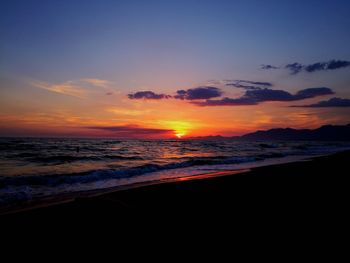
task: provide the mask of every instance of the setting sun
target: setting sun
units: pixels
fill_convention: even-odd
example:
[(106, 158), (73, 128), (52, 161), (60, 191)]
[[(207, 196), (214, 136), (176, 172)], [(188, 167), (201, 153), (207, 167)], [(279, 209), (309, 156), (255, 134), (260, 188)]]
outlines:
[(175, 133), (175, 135), (177, 138), (181, 138), (186, 134), (184, 133)]
[(161, 121), (161, 125), (165, 127), (167, 127), (173, 130), (174, 132), (174, 136), (178, 137), (176, 138), (181, 138), (188, 134), (194, 127), (194, 125), (189, 123), (190, 122), (182, 121)]

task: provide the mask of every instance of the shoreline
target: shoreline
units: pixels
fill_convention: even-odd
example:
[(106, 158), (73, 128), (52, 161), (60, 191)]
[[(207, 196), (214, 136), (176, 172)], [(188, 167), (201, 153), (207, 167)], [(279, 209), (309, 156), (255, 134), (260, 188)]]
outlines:
[(58, 205), (73, 202), (78, 199), (99, 197), (104, 195), (122, 191), (126, 191), (150, 186), (157, 185), (188, 181), (206, 179), (223, 176), (233, 175), (250, 171), (252, 169), (241, 169), (237, 170), (231, 170), (214, 172), (182, 177), (164, 179), (135, 183), (124, 185), (120, 185), (113, 187), (102, 189), (94, 189), (85, 191), (62, 194), (57, 196), (50, 196), (40, 199), (32, 201), (27, 201), (16, 205), (3, 208), (0, 208), (0, 216), (4, 215), (13, 214), (29, 211), (37, 209), (45, 208)]
[[(315, 157), (308, 160), (301, 160), (294, 162), (263, 166), (247, 169), (209, 173), (186, 177), (174, 178), (149, 182), (138, 183), (130, 185), (119, 186), (108, 189), (102, 189), (87, 191), (80, 193), (68, 194), (64, 196), (44, 199), (37, 202), (31, 202), (17, 206), (8, 207), (0, 211), (0, 216), (18, 217), (39, 214), (43, 213), (48, 215), (56, 210), (63, 210), (63, 214), (69, 211), (74, 207), (78, 208), (84, 206), (92, 208), (99, 209), (95, 202), (105, 205), (112, 200), (114, 204), (111, 208), (107, 208), (105, 212), (112, 213), (117, 212), (118, 208), (121, 211), (133, 209), (132, 207), (137, 207), (136, 210), (144, 210), (143, 200), (138, 198), (143, 195), (156, 196), (161, 199), (165, 189), (172, 189), (176, 195), (180, 195), (179, 199), (184, 198), (180, 196), (184, 191), (183, 187), (197, 191), (200, 186), (210, 190), (213, 186), (225, 189), (232, 183), (240, 183), (246, 176), (252, 185), (256, 183), (252, 178), (259, 178), (262, 187), (267, 186), (276, 191), (272, 186), (274, 185), (278, 187), (278, 182), (269, 179), (273, 171), (286, 174), (289, 168), (295, 166), (299, 168), (296, 171), (306, 174), (304, 178), (294, 178), (297, 180), (309, 181), (310, 172), (305, 173), (305, 169), (310, 169), (319, 174), (321, 171), (318, 165), (326, 164), (327, 169), (337, 162), (345, 166), (344, 160), (350, 160), (350, 151), (341, 152), (329, 155)], [(178, 208), (182, 206), (176, 203), (176, 196), (175, 196), (172, 205)], [(135, 205), (129, 205), (130, 201), (135, 199), (138, 200)], [(281, 175), (274, 180), (287, 180)], [(252, 193), (257, 196), (261, 194), (261, 190), (257, 189), (259, 193)], [(201, 195), (206, 199), (206, 193), (202, 191)], [(160, 205), (155, 200), (154, 206)], [(186, 196), (189, 200), (194, 197)], [(116, 211), (111, 210), (115, 206)]]
[[(204, 167), (219, 167), (217, 166), (225, 167), (229, 166), (234, 168), (216, 170), (211, 172), (204, 172), (191, 175), (183, 175), (165, 178), (161, 178), (150, 180), (130, 183), (128, 184), (120, 184), (112, 187), (91, 189), (58, 194), (34, 199), (27, 201), (21, 201), (13, 205), (11, 204), (0, 207), (0, 216), (3, 215), (29, 211), (33, 209), (38, 209), (73, 202), (77, 199), (90, 198), (111, 193), (155, 185), (170, 183), (174, 183), (183, 181), (196, 180), (231, 175), (248, 172), (255, 168), (269, 166), (298, 162), (308, 161), (321, 156), (333, 155), (328, 153), (328, 155), (312, 156), (305, 155), (301, 156), (289, 156), (273, 158), (250, 162), (246, 162), (230, 165), (210, 165), (196, 166), (184, 168), (179, 168), (166, 170), (169, 176), (174, 171), (190, 169), (196, 168), (200, 169)], [(164, 173), (164, 170), (162, 171), (147, 173), (140, 176), (154, 177), (158, 178), (159, 173)]]

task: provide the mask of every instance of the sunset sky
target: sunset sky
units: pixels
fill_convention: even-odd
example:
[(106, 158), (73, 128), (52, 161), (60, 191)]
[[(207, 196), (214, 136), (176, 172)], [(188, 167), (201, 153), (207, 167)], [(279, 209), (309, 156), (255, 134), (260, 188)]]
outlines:
[(0, 136), (86, 136), (148, 138), (165, 138), (213, 135), (234, 136), (257, 130), (278, 127), (315, 128), (325, 124), (345, 124), (350, 122), (350, 1), (295, 1), (229, 1), (219, 0), (153, 1), (113, 0), (87, 1), (2, 0), (0, 5)]

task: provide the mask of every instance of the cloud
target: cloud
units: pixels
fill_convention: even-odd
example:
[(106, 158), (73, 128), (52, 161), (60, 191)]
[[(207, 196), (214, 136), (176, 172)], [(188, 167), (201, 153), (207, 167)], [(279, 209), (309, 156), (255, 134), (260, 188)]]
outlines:
[(320, 71), (334, 70), (347, 67), (350, 67), (350, 61), (342, 60), (334, 60), (334, 59), (329, 61), (323, 62), (318, 62), (311, 64), (309, 64), (305, 65), (297, 62), (288, 64), (283, 67), (278, 67), (270, 65), (263, 65), (262, 64), (261, 69), (267, 70), (283, 68), (290, 70), (290, 74), (294, 75), (299, 73), (303, 71), (309, 73)]
[(301, 106), (295, 105), (289, 107), (308, 107), (312, 108), (331, 107), (350, 107), (350, 99), (346, 99), (334, 97), (326, 101), (321, 101), (317, 103), (308, 105), (299, 105)]
[(184, 100), (193, 100), (208, 99), (212, 98), (219, 97), (221, 96), (223, 92), (218, 88), (216, 87), (205, 86), (203, 87), (199, 87), (191, 89), (183, 90), (179, 90), (177, 91), (177, 95), (174, 96), (174, 98)]
[(199, 106), (239, 106), (256, 105), (259, 103), (258, 102), (249, 98), (247, 98), (243, 96), (244, 97), (233, 99), (235, 98), (230, 98), (226, 97), (219, 100), (210, 100), (202, 101), (190, 102), (193, 104)]
[(141, 127), (137, 125), (126, 125), (122, 126), (89, 126), (84, 128), (105, 131), (113, 133), (114, 136), (127, 137), (136, 137), (140, 135), (141, 136), (162, 135), (168, 135), (173, 134), (174, 131), (169, 129), (165, 129), (149, 128)]
[(329, 95), (335, 94), (336, 93), (329, 88), (325, 87), (320, 87), (316, 88), (310, 88), (301, 90), (297, 92), (294, 96), (295, 99), (292, 100), (300, 100), (304, 99), (313, 98), (318, 96)]
[(279, 67), (267, 64), (262, 64), (261, 67), (261, 69), (268, 70), (275, 69), (279, 69)]
[(215, 87), (203, 86), (204, 87), (199, 87), (191, 89), (183, 90), (179, 90), (177, 91), (175, 96), (168, 95), (164, 94), (157, 94), (152, 91), (140, 91), (135, 93), (129, 94), (128, 93), (128, 98), (131, 99), (139, 99), (154, 100), (167, 99), (171, 98), (185, 100), (195, 100), (208, 99), (218, 97), (220, 97), (223, 93), (219, 88)]
[(324, 62), (320, 62), (305, 66), (304, 67), (307, 72), (312, 72), (324, 70), (333, 70), (350, 66), (350, 61), (338, 60), (330, 60), (332, 61)]
[(289, 69), (291, 74), (293, 75), (297, 74), (303, 70), (304, 66), (302, 64), (298, 63), (290, 63), (292, 64), (288, 64), (284, 67), (287, 69)]
[(191, 103), (200, 106), (233, 106), (252, 105), (256, 105), (263, 102), (274, 101), (294, 101), (306, 99), (324, 95), (330, 95), (335, 93), (331, 89), (324, 87), (318, 88), (311, 88), (300, 90), (296, 94), (292, 94), (286, 91), (282, 90), (274, 90), (266, 88), (265, 89), (247, 90), (244, 95), (238, 98), (224, 98), (220, 100), (209, 100), (198, 102), (193, 102)]
[(86, 91), (82, 87), (78, 85), (73, 81), (69, 81), (59, 84), (53, 84), (45, 82), (37, 81), (33, 81), (31, 84), (32, 86), (43, 89), (53, 92), (70, 96), (82, 99), (83, 98), (85, 97)]
[(144, 116), (149, 113), (153, 111), (149, 109), (136, 110), (138, 109), (130, 109), (123, 107), (110, 107), (112, 108), (107, 108), (106, 111), (109, 112), (119, 115), (132, 116)]
[(111, 82), (106, 80), (99, 79), (93, 78), (87, 78), (85, 79), (81, 79), (81, 81), (82, 81), (97, 87), (104, 87), (102, 88), (106, 87), (111, 84)]
[(128, 98), (131, 99), (139, 99), (152, 100), (167, 99), (172, 97), (170, 95), (162, 94), (157, 94), (151, 91), (140, 91), (135, 93), (129, 94), (128, 93)]
[[(191, 104), (199, 106), (232, 106), (255, 105), (264, 102), (278, 101), (283, 102), (290, 101), (294, 101), (312, 98), (325, 95), (331, 95), (335, 93), (330, 88), (324, 87), (318, 87), (305, 89), (301, 90), (294, 94), (288, 92), (283, 90), (277, 90), (269, 88), (274, 85), (269, 82), (242, 80), (226, 80), (225, 86), (232, 86), (245, 89), (245, 92), (242, 96), (237, 98), (221, 97), (223, 93), (221, 89), (211, 86), (203, 86), (191, 89), (183, 90), (178, 90), (176, 95), (172, 96), (163, 94), (157, 94), (151, 91), (143, 91), (127, 95), (131, 99), (151, 99), (156, 100), (172, 98), (191, 101)], [(220, 97), (222, 99), (212, 99)]]
[[(80, 79), (78, 80), (72, 80), (57, 84), (40, 81), (32, 81), (30, 84), (35, 87), (47, 90), (53, 92), (82, 99), (86, 97), (90, 90), (97, 87), (106, 90), (108, 85), (112, 83), (106, 80), (98, 79)], [(106, 92), (111, 94), (111, 91)]]
[(282, 90), (275, 90), (264, 88), (266, 89), (254, 90), (248, 90), (243, 96), (243, 98), (247, 98), (254, 101), (258, 102), (271, 101), (294, 101), (299, 100), (316, 97), (318, 96), (334, 94), (334, 93), (331, 89), (324, 87), (320, 87), (318, 88), (312, 88), (304, 89), (299, 91), (295, 94), (292, 94), (286, 91)]
[(300, 65), (302, 70), (303, 66), (304, 68), (307, 72), (312, 72), (324, 70), (326, 69), (326, 64), (324, 63), (316, 63), (312, 64), (304, 66)]
[(253, 90), (260, 89), (273, 86), (273, 84), (269, 82), (261, 82), (245, 80), (235, 80), (226, 84), (226, 86), (233, 86), (238, 88), (249, 89)]

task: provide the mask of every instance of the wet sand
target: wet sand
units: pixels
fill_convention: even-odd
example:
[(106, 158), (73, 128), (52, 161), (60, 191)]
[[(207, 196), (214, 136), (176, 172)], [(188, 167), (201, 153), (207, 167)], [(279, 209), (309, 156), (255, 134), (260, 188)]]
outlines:
[(237, 174), (223, 174), (216, 176), (205, 176), (199, 177), (195, 180), (176, 180), (172, 182), (150, 185), (140, 185), (139, 187), (96, 195), (83, 196), (79, 198), (67, 200), (63, 203), (4, 215), (0, 216), (1, 221), (20, 224), (31, 222), (85, 222), (93, 219), (101, 221), (106, 220), (116, 222), (128, 222), (146, 218), (161, 220), (168, 219), (187, 220), (191, 218), (202, 218), (230, 219), (247, 223), (256, 221), (273, 220), (279, 221), (287, 218), (291, 220), (299, 220), (311, 216), (315, 220), (330, 216), (342, 218), (347, 212), (349, 193), (347, 181), (349, 171), (350, 151), (327, 156), (314, 158), (313, 160), (254, 168)]

